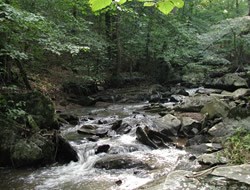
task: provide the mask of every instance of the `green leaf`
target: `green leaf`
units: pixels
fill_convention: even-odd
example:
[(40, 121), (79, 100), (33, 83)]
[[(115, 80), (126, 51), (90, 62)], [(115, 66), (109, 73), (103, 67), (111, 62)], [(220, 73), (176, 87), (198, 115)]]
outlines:
[(174, 5), (175, 6), (178, 8), (182, 8), (184, 5), (184, 1), (182, 0), (171, 0), (171, 1)]
[(107, 7), (108, 6), (112, 3), (112, 0), (89, 0), (91, 8), (93, 12), (100, 10)]
[(161, 1), (157, 3), (157, 8), (163, 13), (167, 15), (168, 14), (172, 11), (175, 6), (170, 0), (163, 0), (165, 1)]
[(128, 1), (126, 0), (119, 0), (118, 4), (120, 5), (125, 3), (126, 2)]
[(144, 5), (146, 7), (154, 6), (156, 4), (153, 2), (145, 2)]

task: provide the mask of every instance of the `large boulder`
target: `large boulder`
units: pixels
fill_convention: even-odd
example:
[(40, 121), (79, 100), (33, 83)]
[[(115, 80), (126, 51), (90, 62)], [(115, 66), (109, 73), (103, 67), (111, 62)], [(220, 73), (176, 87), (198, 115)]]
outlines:
[[(9, 110), (13, 110), (13, 114), (16, 114), (16, 117), (20, 116), (21, 117), (24, 115), (31, 115), (35, 122), (39, 128), (48, 129), (54, 129), (54, 128), (58, 129), (58, 124), (57, 117), (55, 113), (55, 108), (53, 103), (50, 98), (37, 91), (33, 91), (35, 92), (32, 92), (21, 94), (12, 93), (4, 95), (2, 97), (7, 103), (8, 101), (7, 107), (9, 107)], [(19, 118), (21, 119), (23, 123), (28, 122), (23, 118)], [(14, 120), (15, 116), (13, 115)], [(20, 111), (18, 114), (18, 110)], [(8, 103), (11, 102), (13, 103)]]
[[(39, 166), (49, 164), (60, 160), (61, 163), (66, 163), (72, 160), (77, 161), (78, 159), (77, 154), (73, 148), (61, 137), (59, 137), (54, 129), (58, 127), (58, 123), (56, 118), (54, 106), (50, 99), (39, 92), (32, 92), (24, 94), (11, 94), (1, 95), (0, 108), (1, 112), (0, 117), (0, 166), (26, 167), (31, 166)], [(74, 151), (74, 157), (72, 156), (68, 157)], [(65, 155), (67, 155), (66, 159)]]
[(230, 73), (218, 78), (216, 78), (211, 80), (207, 80), (205, 84), (208, 87), (223, 89), (230, 91), (233, 91), (239, 88), (247, 88), (248, 86), (248, 85), (247, 81), (235, 73)]
[(179, 130), (181, 126), (181, 120), (179, 119), (175, 116), (171, 114), (168, 114), (160, 118), (155, 120), (156, 125), (157, 125), (162, 132), (163, 133), (169, 136), (177, 136)]
[(114, 169), (128, 169), (132, 168), (147, 169), (151, 169), (151, 166), (147, 163), (146, 163), (139, 159), (138, 158), (126, 155), (111, 155), (104, 157), (97, 161), (94, 165), (95, 168), (102, 168), (107, 170)]
[(203, 95), (197, 94), (197, 95), (189, 97), (184, 97), (180, 102), (180, 104), (177, 104), (174, 108), (175, 111), (188, 112), (200, 112), (204, 105), (206, 104), (214, 98), (212, 97), (207, 95)]
[(217, 142), (225, 142), (226, 139), (232, 135), (238, 130), (240, 129), (250, 131), (250, 124), (249, 126), (250, 121), (250, 117), (248, 117), (240, 120), (236, 120), (227, 118), (223, 121), (216, 124), (208, 130), (208, 134), (212, 136), (212, 140), (210, 141)]
[(204, 105), (204, 106), (201, 111), (204, 115), (205, 114), (207, 113), (209, 118), (212, 119), (218, 117), (225, 117), (227, 116), (230, 109), (230, 108), (226, 103), (219, 99), (215, 98), (214, 97), (211, 101)]
[(147, 131), (140, 127), (137, 127), (136, 132), (137, 140), (143, 144), (144, 144), (156, 149), (158, 148), (157, 144), (154, 143), (149, 137), (147, 133)]
[(244, 165), (227, 166), (219, 167), (213, 170), (214, 171), (210, 174), (216, 176), (224, 177), (231, 180), (237, 181), (241, 183), (246, 184), (248, 188), (247, 189), (250, 187), (250, 182), (249, 178), (250, 174), (250, 164), (242, 164)]
[(194, 136), (198, 134), (201, 130), (202, 123), (196, 120), (191, 118), (192, 117), (183, 117), (181, 118), (182, 124), (182, 125), (180, 129), (179, 133), (185, 135), (183, 136), (189, 137), (189, 138)]

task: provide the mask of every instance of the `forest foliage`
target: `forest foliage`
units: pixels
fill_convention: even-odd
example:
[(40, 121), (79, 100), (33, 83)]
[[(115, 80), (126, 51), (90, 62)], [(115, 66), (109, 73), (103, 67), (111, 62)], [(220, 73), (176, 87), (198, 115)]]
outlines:
[[(76, 73), (81, 73), (83, 77), (88, 77), (94, 80), (103, 80), (111, 75), (117, 76), (124, 72), (137, 72), (146, 74), (162, 84), (179, 77), (185, 65), (195, 62), (209, 63), (216, 61), (238, 66), (248, 64), (250, 39), (249, 26), (249, 2), (245, 0), (227, 0), (223, 1), (217, 0), (212, 1), (206, 0), (180, 0), (161, 0), (157, 1), (149, 0), (121, 0), (117, 1), (107, 0), (67, 0), (57, 1), (35, 0), (28, 1), (22, 0), (0, 0), (0, 73), (1, 83), (7, 84), (15, 79), (13, 72), (17, 67), (22, 75), (29, 75), (30, 71), (25, 73), (25, 69), (34, 68), (33, 72), (39, 72), (43, 68), (49, 69), (53, 64), (69, 69)], [(27, 82), (28, 78), (23, 80)]]

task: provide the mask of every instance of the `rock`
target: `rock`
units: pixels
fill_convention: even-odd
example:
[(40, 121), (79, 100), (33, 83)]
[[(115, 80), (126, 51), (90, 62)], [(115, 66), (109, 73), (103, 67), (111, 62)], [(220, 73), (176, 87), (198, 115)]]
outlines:
[(197, 185), (197, 181), (198, 180), (189, 178), (185, 177), (192, 174), (192, 172), (191, 171), (179, 170), (178, 170), (170, 172), (167, 176), (163, 176), (136, 189), (139, 190), (160, 190), (187, 189), (198, 189), (196, 188), (200, 186)]
[(69, 123), (69, 124), (73, 125), (77, 125), (79, 121), (79, 118), (76, 116), (71, 114), (63, 113), (58, 116), (63, 119)]
[(89, 96), (84, 96), (76, 97), (78, 96), (74, 97), (76, 96), (72, 97), (71, 97), (67, 99), (68, 101), (73, 103), (76, 104), (83, 106), (89, 106), (96, 105), (94, 104), (98, 101), (97, 100)]
[(147, 169), (147, 170), (152, 168), (148, 165), (149, 164), (143, 162), (143, 161), (131, 156), (123, 155), (111, 155), (104, 157), (97, 161), (94, 165), (95, 168), (102, 168), (107, 170), (114, 169), (128, 169), (132, 168)]
[(147, 145), (153, 148), (157, 149), (158, 147), (148, 136), (145, 130), (140, 127), (137, 127), (136, 132), (137, 140), (143, 144)]
[(95, 83), (87, 83), (83, 81), (77, 81), (79, 82), (72, 81), (68, 81), (70, 82), (66, 82), (62, 85), (63, 91), (69, 94), (73, 94), (80, 97), (81, 96), (85, 96), (90, 95), (98, 91), (97, 87)]
[(181, 88), (182, 89), (178, 89), (175, 93), (176, 94), (185, 96), (189, 96), (189, 94), (185, 89)]
[(209, 138), (207, 136), (203, 135), (197, 135), (192, 138), (188, 139), (187, 144), (186, 142), (186, 146), (198, 145), (202, 143), (205, 143), (209, 142)]
[(216, 142), (224, 142), (227, 138), (228, 137), (234, 134), (239, 128), (241, 129), (245, 129), (249, 131), (250, 131), (250, 124), (249, 126), (250, 121), (250, 117), (248, 117), (240, 120), (228, 119), (224, 119), (224, 121), (218, 123), (208, 130), (208, 133), (213, 137), (211, 140), (211, 141)]
[(106, 144), (98, 146), (95, 152), (95, 154), (104, 153), (102, 152), (107, 153), (110, 148), (110, 145)]
[(222, 77), (213, 79), (210, 81), (208, 80), (205, 84), (206, 87), (209, 87), (223, 89), (230, 91), (233, 91), (239, 88), (247, 88), (248, 86), (247, 81), (239, 76), (235, 73), (231, 73), (227, 74)]
[(193, 119), (189, 117), (182, 117), (181, 122), (182, 120), (182, 123), (179, 133), (184, 135), (189, 138), (194, 136), (198, 134), (201, 130), (201, 123), (196, 120)]
[(189, 146), (187, 149), (187, 150), (192, 152), (195, 153), (201, 154), (202, 153), (211, 153), (216, 152), (220, 150), (222, 150), (222, 148), (223, 148), (221, 144), (217, 143), (201, 143), (203, 144)]
[(29, 140), (21, 139), (16, 142), (11, 151), (11, 159), (13, 163), (12, 163), (14, 167), (22, 167), (38, 165), (42, 165), (50, 163), (52, 163), (55, 152), (55, 145), (51, 142), (42, 136), (36, 135), (35, 139), (31, 139), (33, 138), (32, 136)]
[(173, 136), (177, 136), (179, 130), (181, 126), (181, 122), (177, 117), (170, 114), (168, 114), (164, 116), (159, 119), (155, 120), (156, 125), (158, 126), (162, 133), (167, 135), (168, 137)]
[(201, 110), (204, 106), (206, 104), (213, 99), (213, 98), (207, 95), (201, 95), (200, 94), (190, 97), (186, 97), (182, 100), (181, 104), (177, 104), (174, 108), (175, 111), (188, 112), (200, 112)]
[(103, 137), (107, 135), (109, 129), (108, 128), (100, 127), (99, 127), (95, 125), (84, 125), (78, 130), (76, 131), (80, 134), (89, 135), (95, 135), (101, 137)]
[(116, 121), (112, 124), (112, 125), (111, 129), (116, 131), (117, 129), (121, 127), (122, 121), (123, 120), (118, 120)]
[(225, 117), (227, 116), (230, 109), (228, 105), (224, 102), (216, 98), (212, 99), (211, 101), (204, 105), (204, 106), (201, 111), (201, 113), (206, 114), (206, 113), (208, 114), (208, 118), (212, 119), (218, 117)]
[(126, 134), (130, 132), (132, 128), (132, 126), (126, 123), (123, 123), (116, 131), (117, 134)]
[(201, 155), (197, 158), (199, 163), (203, 165), (208, 165), (212, 166), (216, 165), (227, 164), (228, 162), (227, 158), (223, 157), (221, 152), (214, 152), (216, 153), (204, 154)]
[[(154, 142), (154, 139), (160, 141), (160, 144), (164, 146), (166, 146), (165, 143), (169, 143), (174, 141), (166, 135), (160, 132), (149, 129), (148, 131), (147, 129), (147, 134), (150, 139)], [(159, 147), (160, 145), (156, 143)]]
[(247, 103), (248, 104), (244, 103), (242, 104), (240, 104), (232, 108), (229, 112), (228, 116), (229, 118), (240, 119), (246, 118), (250, 116), (250, 105)]
[(54, 138), (55, 141), (57, 145), (56, 160), (56, 161), (60, 163), (68, 163), (72, 161), (77, 162), (79, 159), (76, 151), (62, 136), (58, 135), (57, 134)]
[(224, 91), (220, 94), (225, 95), (226, 95), (235, 99), (239, 99), (241, 97), (245, 96), (250, 95), (250, 89), (244, 88), (240, 88), (238, 89), (233, 92)]
[(222, 166), (214, 169), (211, 175), (217, 176), (224, 177), (228, 179), (234, 180), (242, 183), (250, 185), (250, 179), (249, 181), (250, 171), (250, 164), (242, 164), (244, 165), (226, 166)]

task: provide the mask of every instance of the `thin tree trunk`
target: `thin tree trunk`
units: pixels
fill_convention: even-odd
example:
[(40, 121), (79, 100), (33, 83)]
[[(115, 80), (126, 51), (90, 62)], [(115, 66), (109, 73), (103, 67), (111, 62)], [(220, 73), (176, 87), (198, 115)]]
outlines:
[(121, 54), (122, 52), (121, 47), (120, 32), (120, 16), (118, 15), (116, 15), (115, 25), (116, 41), (117, 54), (116, 57), (116, 70), (115, 70), (117, 77), (120, 73), (121, 67), (121, 56), (122, 58)]
[(236, 12), (238, 15), (239, 13), (239, 0), (235, 0)]
[(250, 16), (250, 0), (248, 0), (248, 16)]

